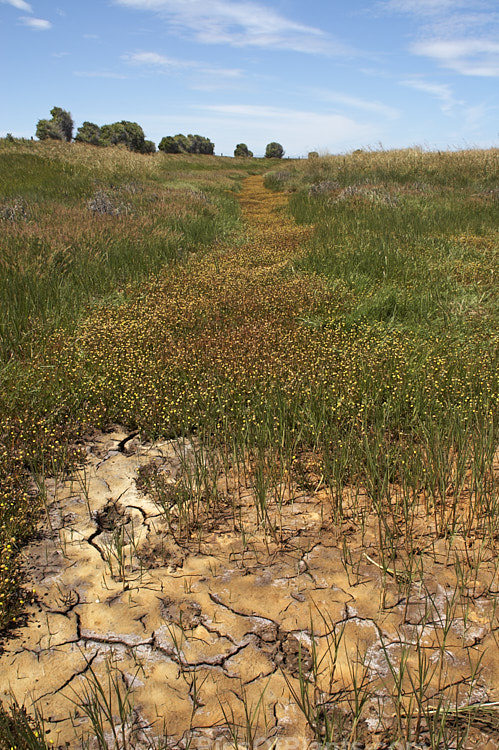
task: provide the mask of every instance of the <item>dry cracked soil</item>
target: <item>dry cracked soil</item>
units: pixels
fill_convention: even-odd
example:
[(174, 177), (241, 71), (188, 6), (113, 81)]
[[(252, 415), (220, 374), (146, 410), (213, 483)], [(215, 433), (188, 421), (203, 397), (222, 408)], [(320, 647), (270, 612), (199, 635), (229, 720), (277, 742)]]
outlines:
[[(87, 464), (64, 482), (47, 481), (50, 525), (25, 551), (26, 573), (36, 594), (27, 622), (5, 646), (0, 658), (0, 698), (14, 694), (20, 703), (34, 702), (45, 718), (45, 729), (55, 746), (74, 745), (88, 729), (88, 718), (82, 707), (96, 683), (109, 689), (109, 674), (114, 675), (122, 695), (129, 695), (126, 735), (135, 747), (145, 747), (160, 735), (181, 747), (233, 746), (230, 729), (242, 738), (249, 732), (255, 741), (272, 739), (276, 747), (307, 746), (313, 735), (292, 693), (299, 692), (299, 677), (310, 673), (314, 657), (331, 680), (321, 695), (341, 694), (341, 689), (360, 668), (364, 685), (389, 675), (388, 659), (399, 659), (402, 629), (414, 631), (424, 614), (425, 596), (405, 598), (394, 588), (381, 587), (379, 569), (364, 557), (354, 581), (342, 559), (342, 550), (333, 530), (327, 531), (323, 523), (324, 501), (320, 493), (295, 492), (292, 502), (284, 497), (279, 513), (279, 539), (259, 525), (251, 490), (242, 491), (238, 527), (222, 516), (216, 527), (197, 540), (179, 544), (171, 536), (163, 505), (144, 488), (144, 479), (153, 471), (174, 487), (197, 450), (196, 442), (185, 439), (146, 443), (118, 428), (108, 433), (96, 433), (87, 445)], [(466, 622), (457, 618), (445, 643), (446, 680), (466, 688), (467, 648), (478, 645), (489, 655), (488, 671), (494, 672), (497, 653), (484, 602), (477, 601)], [(372, 738), (380, 737), (379, 702), (383, 692), (382, 681), (363, 722)], [(425, 619), (425, 646), (437, 652), (443, 621)], [(447, 600), (444, 580), (435, 583), (434, 600), (444, 614)], [(491, 697), (477, 686), (475, 700)], [(248, 730), (248, 711), (253, 724)]]

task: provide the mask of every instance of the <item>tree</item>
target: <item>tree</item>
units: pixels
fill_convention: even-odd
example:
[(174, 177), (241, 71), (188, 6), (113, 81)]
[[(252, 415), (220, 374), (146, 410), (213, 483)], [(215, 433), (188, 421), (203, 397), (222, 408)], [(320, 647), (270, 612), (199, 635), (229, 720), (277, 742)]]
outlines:
[(198, 135), (194, 135), (190, 134), (186, 136), (182, 134), (178, 134), (174, 136), (167, 136), (163, 137), (158, 146), (159, 150), (165, 153), (181, 153), (204, 154), (212, 155), (214, 152), (215, 145), (208, 138)]
[(191, 153), (209, 155), (213, 155), (215, 146), (208, 138), (198, 135), (193, 135), (189, 134), (187, 137), (189, 143), (188, 148), (188, 152)]
[(253, 157), (253, 152), (249, 150), (246, 144), (245, 143), (241, 143), (236, 145), (236, 147), (234, 151), (234, 156), (237, 157)]
[(142, 153), (148, 154), (157, 152), (156, 151), (156, 146), (154, 142), (150, 140), (145, 140), (144, 143), (142, 150)]
[(74, 124), (71, 114), (67, 111), (59, 107), (53, 107), (50, 113), (53, 121), (63, 134), (63, 139), (70, 143), (72, 139)]
[(282, 158), (285, 152), (281, 144), (274, 142), (270, 142), (266, 147), (265, 158)]
[(36, 136), (41, 140), (52, 139), (57, 140), (61, 140), (69, 142), (72, 140), (72, 136), (74, 124), (70, 113), (59, 107), (53, 107), (50, 113), (52, 117), (50, 120), (46, 119), (42, 119), (38, 121), (36, 129)]
[(171, 136), (164, 136), (161, 140), (158, 146), (158, 149), (163, 152), (169, 154), (182, 152), (180, 146), (175, 137)]
[(101, 131), (101, 139), (102, 145), (123, 145), (131, 151), (138, 152), (142, 152), (144, 148), (145, 138), (143, 130), (137, 123), (123, 120), (115, 123), (102, 126)]
[(101, 138), (101, 128), (97, 125), (86, 120), (78, 129), (75, 139), (76, 142), (84, 143), (97, 146), (102, 145)]
[(46, 140), (51, 139), (58, 140), (62, 140), (62, 134), (60, 130), (55, 126), (53, 122), (47, 119), (40, 119), (37, 124), (36, 129), (36, 137), (40, 140)]

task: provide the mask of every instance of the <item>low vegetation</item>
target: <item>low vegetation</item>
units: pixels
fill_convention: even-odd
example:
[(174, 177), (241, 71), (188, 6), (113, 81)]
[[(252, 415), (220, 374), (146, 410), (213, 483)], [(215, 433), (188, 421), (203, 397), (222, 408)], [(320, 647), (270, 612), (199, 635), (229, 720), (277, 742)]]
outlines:
[[(374, 577), (380, 596), (379, 640), (386, 671), (373, 680), (368, 654), (351, 655), (349, 674), (335, 675), (335, 654), (339, 653), (342, 627), (318, 613), (328, 635), (326, 649), (286, 679), (291, 696), (306, 718), (310, 739), (321, 745), (367, 741), (366, 714), (378, 694), (383, 740), (437, 748), (468, 748), (497, 736), (497, 682), (484, 654), (497, 653), (497, 538), (499, 533), (498, 366), (499, 151), (429, 153), (416, 149), (318, 157), (277, 167), (267, 160), (137, 154), (57, 143), (23, 144), (0, 144), (0, 215), (4, 247), (0, 294), (4, 302), (0, 335), (0, 471), (1, 627), (14, 626), (37, 593), (22, 587), (18, 555), (43, 509), (43, 477), (68, 471), (80, 460), (76, 441), (90, 428), (116, 423), (138, 429), (144, 438), (195, 436), (228, 475), (237, 461), (251, 473), (259, 524), (277, 545), (282, 486), (296, 487), (321, 496), (323, 528), (331, 532), (352, 587)], [(182, 494), (185, 540), (201, 538), (215, 500), (200, 514), (198, 496)], [(31, 725), (18, 705), (0, 721), (0, 736), (12, 738), (13, 723), (33, 745)], [(242, 227), (236, 197), (242, 176), (267, 169), (265, 199), (257, 176), (243, 201), (247, 228)], [(446, 658), (457, 636), (468, 665), (457, 683), (447, 679)], [(397, 605), (404, 614), (389, 644), (380, 621)], [(148, 491), (161, 495), (161, 482), (152, 479)], [(232, 747), (244, 741), (232, 724)], [(484, 628), (472, 638), (470, 629), (479, 623)], [(250, 728), (243, 745), (253, 748)]]

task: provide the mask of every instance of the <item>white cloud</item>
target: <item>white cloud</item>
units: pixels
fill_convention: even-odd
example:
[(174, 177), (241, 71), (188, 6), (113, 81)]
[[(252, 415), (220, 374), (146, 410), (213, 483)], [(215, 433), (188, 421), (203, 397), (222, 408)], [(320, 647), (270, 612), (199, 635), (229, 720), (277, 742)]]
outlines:
[(467, 76), (499, 77), (499, 42), (476, 38), (478, 39), (444, 40), (437, 39), (417, 42), (411, 46), (411, 50), (414, 54), (431, 58), (444, 67)]
[(106, 78), (126, 80), (128, 78), (125, 75), (111, 72), (103, 71), (75, 71), (74, 74), (79, 77), (92, 78)]
[(229, 78), (240, 78), (243, 74), (243, 70), (236, 68), (205, 68), (203, 67), (201, 71), (209, 75), (215, 75), (224, 77)]
[(21, 11), (29, 13), (33, 12), (32, 6), (24, 0), (0, 0), (0, 1), (8, 4)]
[(409, 51), (418, 56), (430, 58), (440, 66), (465, 76), (499, 77), (499, 44), (496, 40), (499, 32), (499, 16), (497, 0), (383, 0), (377, 5), (385, 11), (412, 14), (419, 25), (419, 39), (410, 45)]
[(339, 104), (340, 105), (378, 114), (391, 119), (399, 118), (400, 112), (395, 108), (378, 101), (367, 100), (342, 93), (319, 89), (314, 89), (310, 92), (323, 101)]
[[(219, 68), (207, 66), (204, 62), (173, 58), (154, 52), (141, 52), (123, 56), (125, 60), (134, 65), (148, 67), (164, 73), (165, 72), (188, 70), (196, 70), (201, 76), (201, 78), (189, 79), (189, 87), (198, 90), (215, 90), (220, 88), (220, 79), (225, 82), (236, 79), (240, 79), (243, 74), (243, 70), (236, 68)], [(205, 80), (204, 76), (208, 76), (209, 80)]]
[(457, 10), (470, 4), (468, 0), (384, 0), (379, 4), (382, 9), (389, 11), (411, 13), (418, 15), (438, 15), (452, 11)]
[(466, 129), (473, 131), (482, 131), (483, 129), (484, 123), (492, 110), (496, 108), (490, 108), (487, 104), (482, 103), (474, 106), (467, 107), (464, 112), (464, 118)]
[(171, 58), (155, 52), (141, 52), (125, 56), (124, 59), (133, 64), (138, 65), (143, 65), (156, 68), (165, 69), (189, 67), (195, 67), (197, 63)]
[[(289, 156), (299, 156), (312, 149), (343, 150), (356, 147), (373, 137), (373, 126), (369, 123), (360, 123), (351, 118), (336, 114), (329, 114), (268, 106), (235, 105), (213, 105), (196, 107), (196, 121), (205, 122), (207, 130), (211, 126), (214, 132), (223, 134), (226, 143), (234, 141), (233, 149), (237, 142), (247, 142), (250, 148), (257, 154), (263, 154), (267, 143), (275, 140), (282, 143)], [(230, 146), (225, 145), (228, 154)]]
[(334, 40), (320, 29), (295, 22), (286, 18), (269, 7), (255, 2), (227, 0), (113, 0), (118, 4), (141, 10), (156, 12), (165, 17), (177, 32), (193, 36), (197, 41), (207, 44), (225, 44), (238, 47), (246, 46), (295, 51), (327, 55), (339, 55), (352, 54), (352, 50), (345, 45)]
[(48, 20), (31, 17), (23, 17), (19, 18), (23, 24), (37, 31), (43, 31), (48, 30), (52, 28), (52, 24)]
[(419, 79), (409, 79), (400, 81), (400, 85), (402, 85), (430, 95), (434, 97), (440, 101), (442, 111), (449, 115), (456, 105), (464, 105), (463, 101), (456, 100), (453, 95), (451, 88), (448, 84), (441, 84), (433, 83)]

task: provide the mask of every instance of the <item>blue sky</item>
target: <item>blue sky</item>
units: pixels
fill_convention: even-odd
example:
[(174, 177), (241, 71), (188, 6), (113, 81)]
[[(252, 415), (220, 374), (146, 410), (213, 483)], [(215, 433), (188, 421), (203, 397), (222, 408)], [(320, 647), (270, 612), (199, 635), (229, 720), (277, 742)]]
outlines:
[(76, 127), (86, 119), (100, 125), (124, 119), (139, 122), (148, 138), (158, 142), (165, 135), (195, 132), (214, 140), (216, 153), (232, 154), (236, 144), (243, 141), (259, 156), (269, 141), (280, 141), (288, 156), (304, 156), (311, 150), (339, 153), (361, 148), (420, 146), (433, 149), (499, 146), (499, 0), (219, 0), (0, 0), (0, 57), (3, 72), (0, 105), (0, 135), (34, 136), (37, 120), (48, 116), (53, 105), (71, 111)]

